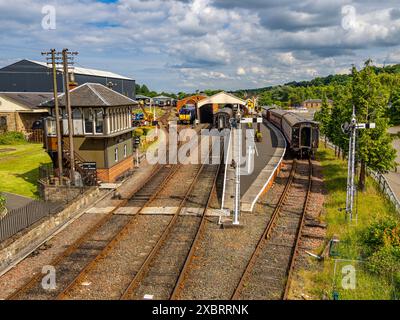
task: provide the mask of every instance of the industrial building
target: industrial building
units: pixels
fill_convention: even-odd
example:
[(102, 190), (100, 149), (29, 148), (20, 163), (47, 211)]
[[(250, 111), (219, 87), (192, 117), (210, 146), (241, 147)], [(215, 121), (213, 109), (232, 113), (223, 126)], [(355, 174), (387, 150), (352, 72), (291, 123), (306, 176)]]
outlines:
[(231, 94), (223, 91), (216, 94), (205, 99), (203, 99), (197, 102), (197, 117), (200, 123), (213, 123), (214, 119), (214, 114), (219, 110), (224, 108), (228, 108), (235, 109), (239, 107), (242, 108), (246, 108), (246, 101), (243, 100)]
[[(321, 99), (309, 99), (304, 101), (303, 102), (301, 106), (301, 107), (306, 108), (321, 108), (322, 104), (323, 104), (323, 100)], [(333, 105), (333, 101), (328, 99), (327, 101), (328, 105), (332, 106)]]
[(161, 95), (153, 98), (154, 103), (155, 105), (160, 107), (171, 106), (175, 106), (176, 104), (176, 100), (170, 97)]
[(48, 115), (48, 108), (38, 107), (41, 103), (50, 99), (53, 95), (49, 93), (31, 92), (0, 92), (0, 132), (15, 131), (26, 133), (33, 129), (33, 126), (35, 122)]
[[(0, 69), (0, 92), (53, 92), (52, 68), (47, 63), (24, 59)], [(78, 67), (74, 67), (73, 72), (75, 77), (74, 81), (79, 85), (86, 83), (98, 83), (106, 86), (132, 99), (135, 99), (135, 80), (110, 72), (92, 69)], [(64, 92), (63, 77), (60, 69), (57, 73), (57, 86), (59, 92)]]

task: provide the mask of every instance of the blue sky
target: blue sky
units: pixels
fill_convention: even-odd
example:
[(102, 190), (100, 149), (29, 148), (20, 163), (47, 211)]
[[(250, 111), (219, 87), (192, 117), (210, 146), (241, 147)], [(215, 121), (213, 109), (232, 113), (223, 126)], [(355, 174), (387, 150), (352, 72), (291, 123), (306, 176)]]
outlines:
[[(0, 52), (0, 67), (24, 58), (44, 61), (40, 53), (53, 47), (60, 49), (65, 47), (80, 53), (76, 60), (80, 66), (107, 70), (131, 77), (155, 90), (194, 92), (196, 90), (219, 88), (228, 90), (261, 87), (336, 73), (347, 73), (352, 63), (359, 65), (368, 58), (372, 58), (377, 65), (400, 63), (400, 8), (398, 0), (305, 0), (301, 1), (287, 0), (116, 0), (34, 0), (0, 0), (0, 38), (2, 45)], [(56, 15), (56, 30), (43, 29), (42, 20), (45, 16), (42, 10), (45, 5), (54, 6)]]

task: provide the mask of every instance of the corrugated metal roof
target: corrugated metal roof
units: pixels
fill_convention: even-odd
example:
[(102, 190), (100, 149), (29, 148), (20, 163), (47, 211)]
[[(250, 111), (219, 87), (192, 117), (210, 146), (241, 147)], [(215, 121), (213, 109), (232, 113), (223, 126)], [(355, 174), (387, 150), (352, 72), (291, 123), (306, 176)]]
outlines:
[[(120, 75), (112, 72), (105, 71), (94, 69), (85, 68), (79, 67), (74, 67), (74, 74), (78, 74), (103, 77), (127, 80), (133, 80), (133, 79), (126, 77)], [(41, 62), (27, 59), (27, 61), (44, 66), (50, 68), (48, 64), (44, 62)]]

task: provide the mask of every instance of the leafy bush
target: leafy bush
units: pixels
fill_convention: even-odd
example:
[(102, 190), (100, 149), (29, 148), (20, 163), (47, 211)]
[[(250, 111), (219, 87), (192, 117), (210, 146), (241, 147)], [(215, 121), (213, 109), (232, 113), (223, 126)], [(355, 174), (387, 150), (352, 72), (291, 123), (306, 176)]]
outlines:
[(400, 223), (396, 220), (392, 218), (388, 218), (388, 219), (377, 221), (371, 224), (362, 235), (363, 242), (366, 244), (370, 252), (371, 253), (378, 250), (382, 247), (387, 246), (400, 247)]
[(400, 288), (400, 223), (396, 220), (392, 218), (387, 218), (387, 219), (374, 222), (368, 227), (362, 235), (362, 241), (366, 246), (367, 264), (367, 268), (373, 273), (388, 277), (389, 280), (393, 280), (396, 287)]
[(25, 136), (20, 132), (7, 132), (5, 133), (0, 135), (0, 145), (4, 145), (21, 144), (26, 142)]

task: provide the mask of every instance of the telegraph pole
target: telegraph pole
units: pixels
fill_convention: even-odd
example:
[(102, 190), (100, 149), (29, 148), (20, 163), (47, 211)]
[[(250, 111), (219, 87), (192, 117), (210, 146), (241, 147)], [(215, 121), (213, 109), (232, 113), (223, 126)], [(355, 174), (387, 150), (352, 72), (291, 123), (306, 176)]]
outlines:
[(56, 50), (51, 48), (50, 52), (43, 52), (42, 55), (51, 55), (51, 58), (46, 58), (51, 60), (52, 69), (53, 75), (53, 91), (54, 97), (55, 113), (56, 125), (57, 147), (57, 154), (59, 174), (59, 185), (63, 185), (63, 172), (62, 157), (63, 159), (62, 150), (62, 138), (61, 134), (60, 115), (58, 101), (57, 75), (56, 59), (59, 59), (59, 57), (56, 57)]
[(73, 132), (73, 128), (72, 113), (70, 97), (69, 84), (69, 64), (74, 64), (68, 60), (71, 59), (70, 55), (77, 55), (77, 52), (69, 52), (68, 49), (63, 49), (62, 52), (63, 65), (64, 77), (64, 86), (66, 106), (66, 110), (68, 117), (68, 131), (69, 135), (70, 157), (70, 179), (72, 184), (75, 185), (75, 166), (74, 151)]

